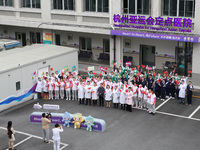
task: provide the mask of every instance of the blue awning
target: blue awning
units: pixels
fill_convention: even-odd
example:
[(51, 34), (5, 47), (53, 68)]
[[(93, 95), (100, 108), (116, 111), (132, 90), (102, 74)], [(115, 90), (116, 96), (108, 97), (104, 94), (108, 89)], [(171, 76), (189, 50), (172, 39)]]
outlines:
[(20, 46), (20, 42), (17, 41), (16, 43), (16, 41), (11, 43), (5, 44), (5, 48), (7, 49), (15, 47)]

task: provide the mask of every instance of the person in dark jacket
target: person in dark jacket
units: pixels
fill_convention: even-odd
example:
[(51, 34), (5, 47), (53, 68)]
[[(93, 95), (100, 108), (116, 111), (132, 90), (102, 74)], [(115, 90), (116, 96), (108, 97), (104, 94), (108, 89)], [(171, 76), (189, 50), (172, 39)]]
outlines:
[(194, 88), (191, 81), (190, 80), (187, 86), (187, 104), (185, 104), (191, 106), (192, 102), (192, 92), (194, 89)]
[(153, 80), (152, 75), (149, 75), (149, 78), (147, 78), (148, 88), (149, 89), (153, 90), (153, 86), (154, 78)]
[(101, 83), (99, 88), (98, 88), (97, 92), (99, 96), (99, 106), (105, 107), (104, 106), (104, 98), (105, 88), (103, 87), (103, 83)]
[(123, 74), (121, 80), (124, 85), (124, 81), (128, 81), (126, 77), (125, 78), (125, 74)]

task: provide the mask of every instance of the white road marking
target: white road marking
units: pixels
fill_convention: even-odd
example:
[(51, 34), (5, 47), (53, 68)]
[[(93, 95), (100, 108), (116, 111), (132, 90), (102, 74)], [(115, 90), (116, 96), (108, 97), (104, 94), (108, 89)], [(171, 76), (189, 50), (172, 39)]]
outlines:
[(161, 107), (171, 99), (171, 97), (169, 98), (159, 105), (155, 110), (157, 110)]
[(192, 118), (192, 117), (200, 108), (200, 106), (198, 106), (188, 118)]
[(176, 117), (188, 119), (198, 121), (200, 121), (200, 119), (195, 118), (191, 118), (184, 116), (174, 114), (168, 113), (157, 111), (156, 112), (156, 113), (163, 114)]
[[(42, 140), (43, 138), (35, 135), (32, 135), (33, 134), (25, 133), (26, 132), (16, 131), (16, 130), (15, 131), (16, 133), (22, 134), (32, 138), (33, 137), (33, 138), (41, 139)], [(63, 145), (62, 149), (63, 149), (68, 146), (70, 144), (62, 143), (61, 141), (60, 144)], [(7, 130), (7, 128), (4, 127), (0, 127), (0, 129)], [(53, 142), (53, 140), (49, 140), (50, 142)], [(64, 146), (66, 146), (64, 147)], [(63, 148), (64, 147), (64, 148)]]
[(64, 146), (59, 149), (62, 150), (68, 146), (68, 145), (69, 144), (65, 145)]
[[(30, 139), (31, 138), (33, 137), (31, 136), (30, 136), (25, 139), (14, 145), (13, 147), (15, 147)], [(7, 150), (9, 150), (8, 148)]]
[[(168, 116), (174, 116), (174, 117), (178, 117), (178, 118), (190, 119), (190, 120), (200, 121), (200, 119), (197, 119), (197, 118), (192, 118), (192, 116), (190, 118), (186, 116), (181, 116), (181, 115), (171, 114), (171, 113), (165, 113), (165, 112), (156, 111), (156, 113), (158, 113), (158, 114), (164, 114), (164, 115), (168, 115)], [(133, 107), (134, 109), (137, 109), (142, 111), (147, 111), (140, 108)], [(199, 106), (200, 107), (200, 106)], [(199, 109), (200, 109), (200, 108)], [(198, 111), (198, 110), (197, 110)]]

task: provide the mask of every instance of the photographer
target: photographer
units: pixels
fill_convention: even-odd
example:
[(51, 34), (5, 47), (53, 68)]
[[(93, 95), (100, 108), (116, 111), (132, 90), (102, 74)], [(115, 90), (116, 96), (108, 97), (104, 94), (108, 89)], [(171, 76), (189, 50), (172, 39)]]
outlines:
[(60, 150), (60, 132), (63, 132), (63, 129), (61, 125), (57, 124), (55, 124), (55, 128), (53, 130), (52, 128), (53, 135), (52, 139), (53, 139), (54, 146), (54, 150)]
[(51, 122), (51, 116), (52, 115), (48, 114), (48, 118), (46, 118), (46, 114), (44, 112), (42, 115), (42, 120), (41, 118), (42, 122), (42, 129), (43, 133), (42, 131), (43, 135), (43, 141), (47, 143), (47, 144), (51, 143), (49, 141), (49, 125)]

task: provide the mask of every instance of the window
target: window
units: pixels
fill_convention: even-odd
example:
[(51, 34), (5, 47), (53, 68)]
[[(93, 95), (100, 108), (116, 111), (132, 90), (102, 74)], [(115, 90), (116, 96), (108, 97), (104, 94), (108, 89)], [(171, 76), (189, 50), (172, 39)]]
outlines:
[(109, 12), (109, 0), (85, 0), (85, 11), (96, 12)]
[(74, 10), (74, 0), (53, 0), (53, 9), (64, 10)]
[(80, 50), (86, 50), (91, 51), (92, 50), (91, 46), (92, 48), (91, 39), (91, 38), (80, 37), (79, 44), (80, 42)]
[(163, 0), (163, 15), (172, 16), (177, 16), (177, 0)]
[(6, 6), (13, 7), (13, 0), (0, 0), (0, 6)]
[(110, 53), (110, 40), (108, 39), (103, 39), (103, 43), (104, 53)]
[(98, 12), (109, 12), (109, 0), (98, 0)]
[(41, 5), (40, 0), (22, 0), (22, 7), (27, 8), (41, 8)]
[(162, 0), (162, 14), (165, 16), (169, 16), (186, 17), (194, 17), (195, 13), (195, 0)]
[(195, 0), (180, 0), (179, 5), (179, 16), (184, 17), (194, 17), (195, 13)]
[(123, 0), (123, 13), (128, 14), (138, 14), (149, 15), (150, 13), (150, 0)]
[(16, 83), (16, 91), (20, 90), (21, 89), (20, 85), (20, 81), (19, 81), (17, 82)]

